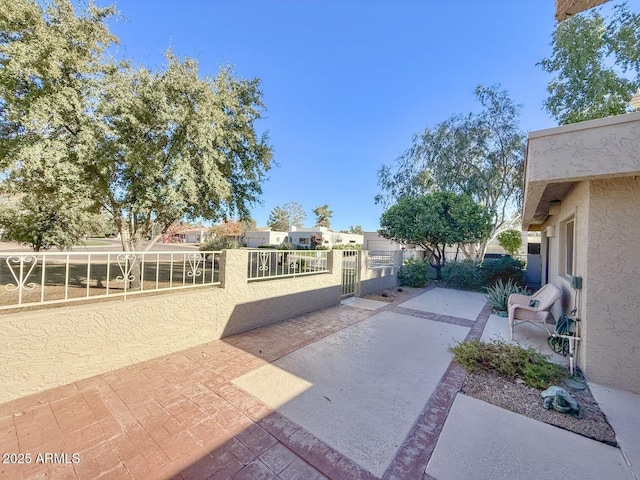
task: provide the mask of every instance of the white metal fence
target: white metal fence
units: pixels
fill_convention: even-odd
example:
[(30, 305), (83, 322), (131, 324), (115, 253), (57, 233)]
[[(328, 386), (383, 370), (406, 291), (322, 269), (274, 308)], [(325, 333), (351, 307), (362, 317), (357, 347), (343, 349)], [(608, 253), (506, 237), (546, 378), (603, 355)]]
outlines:
[(254, 281), (277, 278), (292, 277), (329, 272), (328, 265), (328, 251), (320, 250), (268, 250), (250, 251), (248, 259), (248, 281)]
[(356, 250), (344, 250), (343, 253), (341, 278), (342, 276), (342, 297), (344, 298), (355, 295), (359, 278), (359, 267), (360, 251)]
[(150, 252), (88, 253), (81, 252), (49, 253), (0, 252), (0, 310), (24, 306), (59, 303), (105, 297), (122, 296), (151, 292), (220, 284), (218, 265), (221, 251), (188, 252), (182, 251)]
[(389, 251), (369, 251), (367, 257), (367, 268), (372, 268), (390, 266), (398, 266), (403, 253), (401, 250), (391, 250)]

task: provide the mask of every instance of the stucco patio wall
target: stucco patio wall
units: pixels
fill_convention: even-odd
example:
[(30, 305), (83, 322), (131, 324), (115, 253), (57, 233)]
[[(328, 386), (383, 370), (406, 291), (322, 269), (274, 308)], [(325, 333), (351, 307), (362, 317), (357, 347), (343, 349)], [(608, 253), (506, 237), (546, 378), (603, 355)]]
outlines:
[(124, 301), (120, 300), (80, 305), (75, 305), (20, 312), (0, 316), (0, 403), (195, 346), (237, 333), (338, 304), (341, 296), (341, 252), (329, 252), (329, 273), (254, 282), (247, 282), (247, 250), (227, 250), (222, 254), (220, 268), (222, 285), (148, 296), (133, 296)]

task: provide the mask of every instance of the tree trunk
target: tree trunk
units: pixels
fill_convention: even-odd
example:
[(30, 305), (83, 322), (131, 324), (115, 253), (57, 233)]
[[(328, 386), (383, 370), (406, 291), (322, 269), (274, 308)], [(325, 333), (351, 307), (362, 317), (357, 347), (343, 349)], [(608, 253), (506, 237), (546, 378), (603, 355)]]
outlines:
[(434, 267), (436, 271), (436, 279), (439, 280), (437, 281), (442, 280), (441, 267)]

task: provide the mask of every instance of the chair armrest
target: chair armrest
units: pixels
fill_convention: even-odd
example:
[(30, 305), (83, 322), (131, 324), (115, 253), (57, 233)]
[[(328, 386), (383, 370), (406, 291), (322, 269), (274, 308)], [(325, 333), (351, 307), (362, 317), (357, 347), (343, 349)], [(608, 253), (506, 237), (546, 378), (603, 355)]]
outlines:
[(533, 298), (534, 297), (520, 294), (514, 294), (516, 293), (512, 294), (508, 297), (508, 305), (510, 306), (515, 304), (524, 305), (528, 305), (529, 301), (533, 299)]

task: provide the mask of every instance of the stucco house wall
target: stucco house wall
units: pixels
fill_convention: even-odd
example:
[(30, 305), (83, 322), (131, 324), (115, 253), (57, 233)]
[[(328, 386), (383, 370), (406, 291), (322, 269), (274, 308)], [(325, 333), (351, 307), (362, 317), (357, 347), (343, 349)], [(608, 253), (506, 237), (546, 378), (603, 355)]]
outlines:
[[(540, 230), (542, 234), (542, 283), (551, 282), (563, 288), (563, 299), (554, 306), (553, 313), (556, 318), (577, 306), (577, 316), (581, 318), (578, 363), (590, 381), (640, 394), (640, 281), (638, 275), (640, 264), (640, 153), (640, 112), (585, 122), (530, 133), (525, 172), (525, 189), (523, 213), (523, 229)], [(574, 218), (573, 275), (582, 277), (582, 290), (571, 288), (571, 278), (565, 270), (567, 244), (567, 220)], [(549, 235), (548, 227), (553, 227), (553, 236)]]
[[(587, 251), (588, 247), (589, 211), (589, 182), (579, 182), (561, 202), (560, 209), (556, 214), (552, 215), (543, 223), (542, 234), (542, 241), (543, 249), (549, 249), (548, 269), (545, 264), (545, 252), (543, 252), (542, 283), (553, 283), (563, 290), (562, 300), (555, 303), (552, 313), (556, 320), (563, 314), (569, 314), (576, 304), (576, 298), (578, 298), (578, 309), (577, 313), (583, 320), (580, 326), (580, 334), (587, 337), (590, 315), (585, 315), (587, 311), (585, 300), (588, 290), (589, 282), (583, 281), (583, 288), (577, 297), (576, 290), (571, 287), (570, 278), (561, 273), (561, 244), (563, 237), (562, 224), (571, 217), (575, 218), (574, 269), (574, 275), (588, 278), (588, 256)], [(578, 364), (583, 370), (587, 370), (586, 349), (586, 342), (581, 342), (578, 347)], [(554, 231), (553, 237), (547, 237), (547, 227), (552, 227)], [(544, 277), (548, 270), (548, 278)]]
[(589, 264), (589, 291), (586, 297), (586, 309), (589, 313), (588, 336), (589, 340), (586, 353), (586, 360), (590, 377), (624, 390), (632, 390), (640, 394), (640, 244), (640, 176), (599, 180), (590, 182), (589, 238), (587, 256)]

